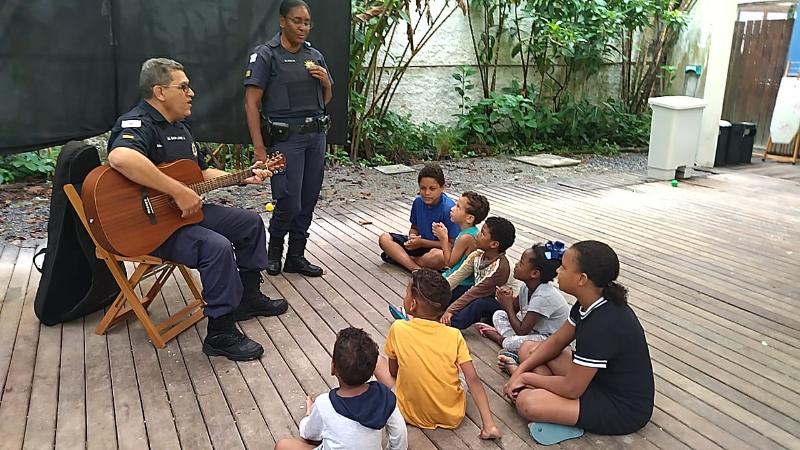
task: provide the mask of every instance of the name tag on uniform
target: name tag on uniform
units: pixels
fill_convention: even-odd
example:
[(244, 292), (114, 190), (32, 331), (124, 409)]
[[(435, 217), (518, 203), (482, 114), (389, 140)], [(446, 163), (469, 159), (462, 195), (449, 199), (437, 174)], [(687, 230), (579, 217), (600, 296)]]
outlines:
[(186, 137), (181, 135), (177, 136), (168, 136), (166, 137), (167, 141), (172, 141), (181, 140), (185, 141), (186, 139)]
[(140, 128), (141, 126), (141, 120), (123, 120), (121, 123), (121, 127), (124, 128)]

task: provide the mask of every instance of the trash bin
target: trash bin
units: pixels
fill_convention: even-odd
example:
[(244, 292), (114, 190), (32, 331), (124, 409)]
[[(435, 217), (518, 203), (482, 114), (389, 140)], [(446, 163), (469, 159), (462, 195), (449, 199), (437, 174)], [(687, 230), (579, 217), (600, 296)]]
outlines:
[(730, 134), (732, 125), (730, 122), (723, 120), (719, 120), (719, 130), (717, 143), (714, 163), (714, 167), (720, 167), (724, 166), (728, 163), (727, 158), (730, 141)]
[(652, 117), (647, 169), (648, 177), (663, 180), (670, 180), (677, 177), (686, 178), (691, 177), (696, 158), (699, 142), (703, 111), (707, 104), (705, 100), (686, 96), (667, 96), (651, 98), (647, 100), (653, 111)]
[(728, 164), (740, 164), (751, 163), (755, 134), (756, 136), (756, 124), (748, 122), (733, 122), (731, 128), (729, 146), (727, 160)]

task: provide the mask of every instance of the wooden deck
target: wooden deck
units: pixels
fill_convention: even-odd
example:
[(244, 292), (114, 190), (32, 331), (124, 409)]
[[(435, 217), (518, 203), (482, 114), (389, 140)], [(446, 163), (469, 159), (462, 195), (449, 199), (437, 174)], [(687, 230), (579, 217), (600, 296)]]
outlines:
[[(800, 448), (800, 243), (800, 167), (769, 164), (686, 181), (673, 189), (667, 182), (647, 183), (632, 177), (587, 178), (543, 185), (481, 188), (491, 201), (493, 215), (507, 216), (517, 227), (517, 239), (509, 258), (534, 242), (557, 238), (569, 243), (590, 238), (606, 241), (622, 256), (622, 280), (631, 290), (630, 300), (647, 333), (656, 376), (656, 408), (651, 422), (636, 434), (618, 437), (588, 435), (553, 448), (643, 449)], [(348, 325), (365, 328), (382, 345), (391, 321), (385, 305), (400, 301), (408, 275), (381, 262), (376, 241), (381, 230), (406, 230), (409, 201), (355, 202), (345, 207), (320, 209), (313, 225), (309, 256), (326, 268), (326, 276), (314, 280), (292, 275), (269, 277), (263, 290), (289, 299), (291, 310), (281, 317), (245, 322), (241, 328), (266, 348), (262, 360), (237, 364), (221, 358), (208, 359), (200, 350), (206, 323), (185, 332), (161, 351), (152, 347), (139, 323), (120, 324), (106, 336), (93, 335), (100, 313), (53, 328), (40, 325), (31, 308), (40, 276), (31, 263), (34, 249), (5, 246), (0, 253), (0, 449), (92, 448), (217, 449), (270, 448), (279, 437), (297, 433), (296, 425), (303, 416), (305, 395), (324, 392), (337, 383), (328, 370), (335, 332)], [(501, 394), (505, 378), (494, 366), (497, 348), (471, 330), (464, 333), (479, 372), (487, 386), (491, 406), (505, 435), (494, 443), (478, 441), (479, 416), (470, 398), (467, 419), (456, 431), (408, 429), (413, 449), (504, 448), (536, 448), (524, 424)], [(186, 288), (173, 282), (153, 309), (162, 315), (185, 304)]]

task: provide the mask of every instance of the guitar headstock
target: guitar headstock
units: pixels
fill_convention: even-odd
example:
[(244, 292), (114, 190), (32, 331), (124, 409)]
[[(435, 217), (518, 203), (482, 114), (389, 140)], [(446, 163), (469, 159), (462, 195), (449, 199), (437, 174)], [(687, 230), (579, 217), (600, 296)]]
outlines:
[(270, 155), (265, 162), (262, 163), (259, 168), (263, 168), (268, 170), (272, 172), (273, 174), (282, 172), (285, 168), (285, 157), (281, 152), (277, 152)]

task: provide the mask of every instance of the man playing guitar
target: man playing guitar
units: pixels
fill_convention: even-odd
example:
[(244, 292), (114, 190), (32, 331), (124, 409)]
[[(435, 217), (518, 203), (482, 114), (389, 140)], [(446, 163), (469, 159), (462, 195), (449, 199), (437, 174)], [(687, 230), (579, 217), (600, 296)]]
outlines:
[[(205, 180), (227, 175), (225, 171), (208, 167), (198, 153), (189, 126), (184, 121), (190, 114), (194, 94), (182, 64), (169, 59), (155, 58), (145, 61), (140, 72), (139, 87), (143, 99), (138, 105), (118, 119), (112, 130), (108, 146), (109, 165), (134, 183), (168, 194), (185, 218), (202, 211), (204, 219), (199, 223), (181, 227), (153, 252), (156, 256), (199, 269), (206, 306), (203, 313), (208, 317), (207, 333), (202, 350), (210, 356), (224, 356), (233, 360), (250, 360), (259, 358), (263, 353), (263, 346), (243, 335), (234, 322), (260, 316), (273, 316), (287, 312), (288, 304), (285, 299), (271, 299), (260, 292), (261, 272), (267, 267), (266, 232), (261, 217), (254, 212), (211, 204), (204, 204), (200, 195), (182, 183), (164, 174), (156, 165), (183, 159), (194, 160), (199, 165)], [(252, 170), (253, 175), (243, 181), (250, 184), (260, 183), (272, 173), (255, 165)]]

